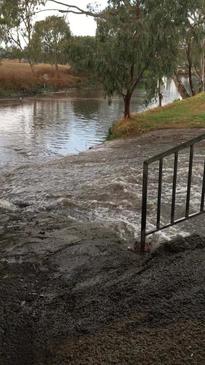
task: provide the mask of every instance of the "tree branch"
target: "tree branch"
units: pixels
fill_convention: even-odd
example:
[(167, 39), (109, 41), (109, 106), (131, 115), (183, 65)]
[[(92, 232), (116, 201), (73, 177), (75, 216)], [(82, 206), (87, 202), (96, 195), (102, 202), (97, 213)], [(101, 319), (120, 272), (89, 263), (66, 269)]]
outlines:
[(59, 10), (59, 12), (64, 13), (71, 13), (81, 15), (81, 14), (94, 17), (102, 17), (102, 13), (97, 13), (87, 10), (85, 10), (75, 5), (67, 4), (63, 2), (56, 0), (49, 0), (50, 2), (67, 7), (69, 9), (65, 10)]
[(129, 8), (131, 9), (134, 7), (130, 4), (129, 0), (123, 0), (124, 5)]
[(42, 9), (35, 12), (35, 14), (37, 14), (43, 12), (51, 11), (60, 12), (60, 9), (48, 8), (50, 9)]

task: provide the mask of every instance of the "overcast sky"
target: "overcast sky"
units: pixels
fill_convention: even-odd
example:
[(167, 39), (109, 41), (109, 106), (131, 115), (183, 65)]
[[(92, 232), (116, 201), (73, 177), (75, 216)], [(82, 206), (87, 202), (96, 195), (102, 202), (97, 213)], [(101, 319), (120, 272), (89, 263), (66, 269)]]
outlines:
[[(69, 14), (68, 13), (67, 18), (70, 24), (71, 31), (73, 35), (95, 35), (96, 25), (96, 24), (93, 18), (80, 15)], [(92, 4), (96, 3), (102, 10), (106, 5), (108, 0), (101, 0), (97, 1), (91, 0), (90, 1), (84, 0), (60, 0), (66, 4), (70, 4), (78, 6), (86, 10), (86, 6), (90, 3)], [(39, 14), (37, 19), (40, 20), (46, 17), (47, 16), (54, 14), (59, 14), (60, 16), (60, 13), (48, 11), (49, 12), (43, 12)], [(48, 2), (46, 6), (47, 9), (51, 8), (59, 9), (57, 8), (65, 9), (65, 7), (56, 5), (52, 2)]]

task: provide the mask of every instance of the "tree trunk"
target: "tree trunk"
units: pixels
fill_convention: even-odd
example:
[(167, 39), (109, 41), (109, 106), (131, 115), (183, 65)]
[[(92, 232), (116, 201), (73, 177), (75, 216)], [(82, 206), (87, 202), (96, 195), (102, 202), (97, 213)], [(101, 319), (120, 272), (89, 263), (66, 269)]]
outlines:
[(180, 78), (178, 74), (176, 72), (173, 76), (173, 79), (176, 87), (179, 93), (183, 100), (184, 99), (190, 97), (190, 96), (187, 91)]
[(205, 53), (204, 49), (205, 45), (205, 41), (203, 41), (202, 47), (202, 51), (201, 66), (201, 78), (202, 90), (204, 93), (205, 89)]
[(124, 117), (125, 119), (129, 119), (130, 117), (130, 108), (131, 96), (133, 96), (129, 93), (127, 93), (124, 97)]
[(31, 69), (32, 74), (34, 75), (34, 67), (33, 63), (29, 60), (29, 64)]
[(58, 79), (59, 77), (59, 66), (57, 60), (55, 62), (55, 73), (57, 77)]
[(161, 92), (161, 79), (159, 79), (159, 88), (158, 93), (159, 103), (159, 107), (162, 107), (162, 102), (163, 96)]
[(194, 88), (193, 86), (192, 71), (192, 65), (193, 64), (189, 63), (188, 70), (189, 83), (191, 92), (191, 95), (194, 96), (195, 94)]
[(192, 74), (192, 66), (191, 49), (191, 40), (188, 44), (187, 51), (186, 50), (188, 65), (188, 74), (189, 82), (191, 93), (192, 96), (196, 95), (195, 94), (193, 83)]
[(57, 49), (57, 45), (56, 44), (55, 51), (55, 60), (54, 58), (55, 64), (55, 69), (57, 76), (59, 74), (58, 59)]

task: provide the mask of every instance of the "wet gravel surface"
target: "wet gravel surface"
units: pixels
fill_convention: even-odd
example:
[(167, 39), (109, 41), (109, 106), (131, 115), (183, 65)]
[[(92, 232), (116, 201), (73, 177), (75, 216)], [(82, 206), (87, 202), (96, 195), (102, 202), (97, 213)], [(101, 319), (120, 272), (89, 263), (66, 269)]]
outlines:
[[(92, 151), (44, 165), (35, 165), (1, 173), (0, 226), (0, 365), (28, 365), (131, 364), (205, 364), (204, 336), (205, 332), (205, 274), (204, 265), (205, 259), (204, 216), (192, 220), (189, 226), (183, 225), (182, 228), (192, 235), (186, 238), (180, 237), (165, 243), (153, 252), (143, 257), (126, 250), (128, 242), (133, 244), (138, 226), (132, 226), (132, 218), (140, 206), (140, 201), (134, 193), (133, 187), (141, 178), (141, 161), (152, 154), (151, 142), (157, 141), (155, 132), (137, 139), (128, 141), (116, 141)], [(156, 147), (157, 152), (200, 133), (202, 131), (186, 131), (183, 135), (173, 130), (170, 143), (170, 131), (163, 131)], [(118, 182), (121, 175), (130, 181), (130, 187), (125, 191)], [(119, 211), (128, 215), (128, 220), (119, 220)], [(132, 168), (139, 169), (137, 176), (132, 175)], [(118, 201), (123, 201), (120, 209)]]

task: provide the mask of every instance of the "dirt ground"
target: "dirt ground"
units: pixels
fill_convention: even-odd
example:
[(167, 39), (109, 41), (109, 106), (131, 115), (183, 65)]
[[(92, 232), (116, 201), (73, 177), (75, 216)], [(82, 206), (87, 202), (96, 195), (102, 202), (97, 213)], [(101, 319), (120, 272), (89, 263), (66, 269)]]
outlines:
[[(205, 272), (204, 267), (205, 257), (204, 216), (193, 220), (189, 228), (191, 235), (186, 238), (178, 237), (171, 241), (163, 244), (153, 252), (143, 257), (127, 250), (127, 242), (123, 241), (113, 218), (118, 215), (119, 203), (124, 204), (121, 211), (133, 218), (141, 205), (134, 193), (141, 175), (135, 177), (137, 168), (141, 165), (141, 160), (152, 153), (150, 141), (158, 140), (157, 151), (167, 147), (171, 131), (164, 131), (160, 139), (153, 133), (136, 140), (112, 142), (102, 149), (63, 159), (47, 164), (21, 167), (13, 171), (2, 171), (0, 178), (0, 211), (0, 365), (128, 365), (205, 364)], [(119, 182), (120, 176), (124, 176), (126, 185), (131, 190), (123, 190)], [(126, 223), (120, 223), (129, 242), (133, 236), (124, 229)], [(176, 131), (172, 133), (180, 142), (183, 138)], [(186, 137), (190, 137), (193, 132), (188, 130)], [(95, 211), (101, 219), (95, 219)], [(132, 179), (131, 168), (135, 168)]]

